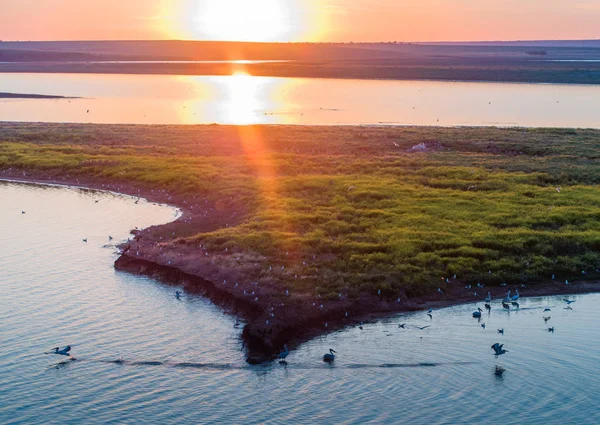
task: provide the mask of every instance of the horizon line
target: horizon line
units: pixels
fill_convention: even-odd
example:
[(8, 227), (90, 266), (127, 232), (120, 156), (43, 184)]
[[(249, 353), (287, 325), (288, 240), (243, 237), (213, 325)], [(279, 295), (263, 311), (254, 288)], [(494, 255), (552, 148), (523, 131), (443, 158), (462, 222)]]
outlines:
[(191, 39), (66, 39), (44, 40), (6, 40), (0, 39), (0, 43), (44, 43), (67, 42), (77, 43), (92, 42), (166, 42), (231, 43), (258, 44), (411, 44), (466, 43), (512, 43), (535, 42), (600, 42), (600, 38), (592, 38), (588, 39), (527, 39), (483, 40), (443, 40), (421, 41), (402, 41), (398, 40), (380, 41), (276, 41), (267, 42), (263, 41), (227, 40), (209, 40), (205, 39), (201, 40)]

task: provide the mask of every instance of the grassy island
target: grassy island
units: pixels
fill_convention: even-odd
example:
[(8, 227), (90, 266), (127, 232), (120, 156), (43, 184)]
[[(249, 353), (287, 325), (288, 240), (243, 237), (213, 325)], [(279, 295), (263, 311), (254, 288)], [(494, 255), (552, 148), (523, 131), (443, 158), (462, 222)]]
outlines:
[(400, 127), (191, 126), (127, 126), (0, 123), (0, 177), (61, 181), (113, 189), (179, 205), (185, 214), (177, 222), (140, 231), (124, 255), (131, 260), (175, 269), (206, 281), (221, 301), (245, 313), (247, 343), (270, 356), (285, 342), (298, 342), (311, 335), (365, 319), (370, 314), (416, 309), (434, 303), (483, 300), (484, 290), (475, 296), (478, 282), (499, 296), (517, 286), (525, 295), (529, 290), (562, 291), (566, 280), (591, 281), (599, 276), (600, 260), (600, 130)]

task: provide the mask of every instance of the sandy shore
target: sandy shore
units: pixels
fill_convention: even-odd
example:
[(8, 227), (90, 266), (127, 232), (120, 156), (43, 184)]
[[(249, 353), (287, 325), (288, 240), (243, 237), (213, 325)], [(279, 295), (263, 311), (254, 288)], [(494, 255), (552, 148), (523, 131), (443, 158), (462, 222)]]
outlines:
[[(245, 214), (243, 205), (230, 204), (225, 208), (210, 204), (201, 199), (189, 199), (160, 190), (149, 190), (124, 182), (113, 182), (89, 178), (56, 177), (39, 172), (34, 173), (12, 172), (6, 170), (0, 174), (0, 180), (57, 184), (111, 191), (145, 198), (151, 201), (173, 205), (182, 211), (182, 217), (171, 223), (138, 231), (130, 242), (121, 246), (123, 252), (114, 265), (117, 269), (158, 278), (168, 284), (181, 285), (186, 292), (204, 295), (218, 305), (240, 318), (244, 324), (242, 337), (247, 350), (247, 360), (251, 363), (260, 363), (274, 358), (285, 343), (292, 348), (314, 337), (336, 330), (404, 312), (443, 307), (464, 303), (479, 303), (481, 307), (488, 290), (496, 300), (500, 300), (508, 290), (518, 289), (522, 297), (578, 294), (600, 291), (600, 282), (594, 281), (571, 282), (568, 286), (563, 282), (552, 281), (538, 282), (526, 286), (509, 284), (505, 287), (468, 288), (460, 279), (450, 279), (444, 292), (418, 297), (401, 297), (389, 300), (379, 296), (361, 296), (360, 300), (351, 300), (343, 297), (333, 300), (316, 297), (287, 295), (286, 291), (277, 281), (286, 281), (285, 270), (273, 269), (277, 279), (253, 279), (259, 274), (249, 266), (237, 267), (236, 254), (225, 252), (209, 252), (201, 246), (193, 248), (164, 243), (179, 236), (217, 229), (243, 222)], [(491, 308), (503, 308), (497, 303)]]

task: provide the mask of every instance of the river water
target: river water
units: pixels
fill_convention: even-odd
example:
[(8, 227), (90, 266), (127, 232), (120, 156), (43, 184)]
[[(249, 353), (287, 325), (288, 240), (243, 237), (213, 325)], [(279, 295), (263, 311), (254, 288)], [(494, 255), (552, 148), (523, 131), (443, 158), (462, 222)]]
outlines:
[[(596, 376), (600, 358), (600, 295), (573, 296), (572, 310), (566, 310), (561, 297), (523, 299), (518, 310), (506, 312), (495, 302), (490, 314), (484, 313), (485, 330), (470, 316), (476, 305), (464, 305), (434, 311), (432, 320), (423, 312), (408, 314), (323, 336), (302, 345), (288, 356), (288, 365), (247, 366), (234, 319), (200, 297), (185, 295), (179, 300), (173, 295), (176, 289), (151, 279), (114, 271), (112, 265), (117, 255), (111, 243), (128, 238), (129, 229), (172, 221), (178, 213), (171, 208), (111, 193), (43, 186), (0, 183), (0, 229), (2, 254), (0, 258), (0, 424), (60, 424), (108, 423), (131, 424), (361, 424), (365, 423), (462, 424), (501, 422), (507, 424), (600, 424), (600, 384)], [(43, 353), (51, 348), (69, 344), (77, 361), (58, 364), (66, 359)], [(489, 346), (498, 341), (510, 351), (496, 360)], [(333, 365), (324, 364), (320, 358), (331, 347), (339, 353)], [(507, 369), (502, 378), (493, 375), (495, 364)], [(541, 316), (551, 315), (546, 326)], [(555, 333), (548, 332), (547, 326), (555, 326)]]
[(360, 80), (256, 77), (240, 73), (230, 76), (122, 75), (77, 74), (0, 74), (0, 92), (67, 96), (81, 99), (0, 99), (0, 121), (14, 121), (149, 124), (281, 124), (316, 125), (405, 125), (567, 127), (600, 128), (600, 86), (417, 81)]

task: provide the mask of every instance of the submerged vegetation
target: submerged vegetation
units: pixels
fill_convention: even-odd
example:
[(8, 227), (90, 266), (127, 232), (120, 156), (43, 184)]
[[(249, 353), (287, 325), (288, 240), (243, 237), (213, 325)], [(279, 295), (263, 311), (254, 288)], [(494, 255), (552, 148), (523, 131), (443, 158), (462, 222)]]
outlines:
[(203, 232), (181, 232), (168, 242), (174, 249), (204, 249), (236, 257), (238, 268), (252, 262), (267, 276), (271, 267), (282, 271), (269, 279), (285, 283), (288, 290), (333, 299), (343, 294), (351, 298), (367, 293), (390, 297), (419, 295), (446, 288), (445, 278), (456, 275), (465, 284), (527, 283), (546, 280), (597, 277), (600, 260), (600, 131), (551, 129), (325, 127), (126, 126), (3, 124), (0, 128), (0, 176), (19, 172), (127, 183), (150, 190), (163, 189), (187, 199), (203, 199), (219, 211), (240, 210), (240, 219), (234, 224)]

